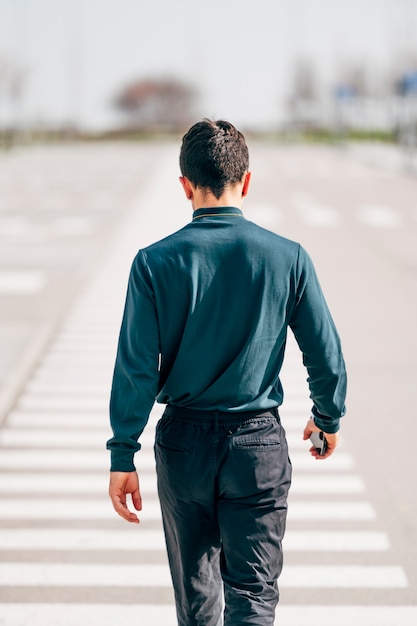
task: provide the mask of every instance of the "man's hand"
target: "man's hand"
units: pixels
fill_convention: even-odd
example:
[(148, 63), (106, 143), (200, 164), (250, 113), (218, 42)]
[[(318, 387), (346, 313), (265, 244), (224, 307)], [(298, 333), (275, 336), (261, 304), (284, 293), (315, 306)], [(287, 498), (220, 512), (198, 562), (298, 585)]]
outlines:
[(133, 504), (134, 508), (138, 511), (142, 510), (142, 501), (140, 492), (138, 476), (136, 472), (110, 472), (109, 494), (116, 512), (128, 522), (139, 523), (139, 519), (136, 514), (130, 511), (127, 506), (126, 499), (126, 494), (131, 494)]
[[(327, 449), (324, 455), (319, 455), (315, 447), (313, 445), (309, 450), (312, 456), (319, 460), (323, 460), (331, 456), (335, 450), (338, 444), (339, 440), (339, 433), (330, 434), (323, 431), (327, 441)], [(313, 419), (310, 417), (304, 430), (303, 439), (308, 440), (313, 431), (318, 432), (322, 430), (316, 426)]]

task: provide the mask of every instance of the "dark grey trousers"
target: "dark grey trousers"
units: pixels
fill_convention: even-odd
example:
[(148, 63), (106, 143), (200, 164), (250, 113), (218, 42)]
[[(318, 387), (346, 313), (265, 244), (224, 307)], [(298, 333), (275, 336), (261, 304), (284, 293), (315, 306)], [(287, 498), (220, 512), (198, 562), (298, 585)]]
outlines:
[(285, 435), (276, 409), (239, 414), (199, 412), (168, 406), (157, 426), (155, 448), (158, 488), (179, 626), (236, 626), (240, 625), (273, 626), (276, 606), (279, 598), (277, 581), (282, 569), (282, 540), (285, 530), (288, 492), (291, 480), (291, 469)]

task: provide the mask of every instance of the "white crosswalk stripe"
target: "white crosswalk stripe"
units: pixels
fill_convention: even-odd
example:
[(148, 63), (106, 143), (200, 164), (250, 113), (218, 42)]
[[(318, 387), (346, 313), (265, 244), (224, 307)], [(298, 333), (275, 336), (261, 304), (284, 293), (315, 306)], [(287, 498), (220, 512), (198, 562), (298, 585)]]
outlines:
[[(0, 549), (19, 550), (59, 550), (64, 551), (80, 549), (91, 550), (118, 550), (130, 552), (136, 550), (149, 550), (164, 551), (164, 538), (162, 529), (157, 530), (143, 529), (139, 532), (115, 531), (67, 528), (63, 529), (46, 528), (20, 529), (3, 529), (0, 538)], [(284, 542), (286, 551), (319, 552), (323, 551), (342, 552), (346, 551), (357, 552), (383, 552), (389, 548), (389, 539), (385, 533), (376, 531), (294, 531), (288, 530)]]
[[(28, 603), (30, 604), (7, 604), (1, 609), (5, 626), (13, 626), (30, 624), (30, 626), (44, 626), (48, 624), (57, 624), (57, 626), (78, 626), (82, 624), (90, 626), (113, 626), (117, 624), (134, 624), (139, 622), (147, 626), (176, 626), (175, 612), (172, 606), (164, 606), (160, 604), (115, 604), (58, 604)], [(284, 626), (301, 626), (307, 622), (311, 626), (351, 626), (355, 624), (359, 626), (415, 626), (417, 619), (417, 608), (412, 606), (395, 607), (391, 606), (355, 606), (343, 605), (331, 606), (326, 609), (319, 605), (281, 606), (279, 625)]]
[(298, 191), (292, 195), (292, 203), (298, 213), (301, 220), (314, 227), (319, 227), (332, 228), (341, 225), (342, 221), (343, 221), (340, 213), (335, 208), (321, 203), (310, 194), (305, 192)]
[[(169, 588), (171, 583), (168, 565), (156, 565), (151, 563), (122, 565), (116, 564), (104, 565), (32, 563), (14, 563), (0, 564), (0, 585), (7, 586), (23, 585), (28, 586), (71, 586), (90, 585), (94, 580), (94, 586), (119, 587), (137, 587), (145, 586)], [(325, 566), (321, 565), (305, 566), (288, 565), (281, 576), (280, 588), (312, 588), (316, 589), (327, 588), (342, 588), (346, 589), (359, 588), (375, 589), (382, 588), (403, 588), (407, 586), (407, 580), (401, 567), (391, 566)]]
[(398, 211), (396, 211), (391, 207), (379, 205), (363, 205), (358, 215), (358, 219), (367, 225), (382, 228), (398, 228), (402, 226), (403, 222)]

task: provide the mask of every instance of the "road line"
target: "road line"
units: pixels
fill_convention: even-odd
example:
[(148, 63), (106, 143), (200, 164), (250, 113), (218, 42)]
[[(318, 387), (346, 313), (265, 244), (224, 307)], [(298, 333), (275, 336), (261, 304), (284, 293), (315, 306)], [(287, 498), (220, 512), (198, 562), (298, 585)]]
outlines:
[(76, 550), (87, 550), (104, 552), (114, 550), (122, 550), (130, 552), (136, 550), (153, 550), (165, 552), (165, 543), (163, 530), (145, 530), (132, 526), (128, 526), (121, 531), (109, 531), (98, 529), (56, 529), (52, 528), (44, 529), (29, 529), (25, 528), (15, 529), (1, 529), (0, 540), (0, 550), (61, 550), (65, 551)]
[[(95, 495), (106, 494), (108, 489), (108, 474), (105, 472), (94, 474), (91, 472), (79, 474), (69, 473), (49, 473), (45, 474), (32, 472), (28, 473), (0, 474), (0, 494), (9, 494), (28, 493), (45, 496), (52, 493), (69, 494), (90, 494)], [(142, 495), (156, 494), (156, 477), (153, 473), (151, 474), (142, 473), (140, 477), (140, 483)]]
[(367, 502), (355, 501), (350, 502), (342, 501), (338, 502), (316, 501), (312, 502), (304, 501), (292, 501), (290, 496), (288, 512), (288, 520), (314, 520), (333, 521), (337, 520), (342, 521), (368, 521), (376, 519), (376, 514), (371, 504)]
[(118, 587), (171, 587), (171, 581), (168, 564), (124, 565), (113, 564), (109, 565), (102, 564), (98, 565), (68, 563), (64, 564), (46, 563), (22, 563), (0, 563), (0, 585), (17, 587), (22, 586), (74, 586), (81, 587), (90, 586), (97, 587), (101, 586)]
[(377, 205), (363, 205), (358, 212), (358, 220), (369, 226), (380, 228), (399, 228), (402, 224), (402, 220), (399, 214), (399, 212), (387, 206)]
[[(68, 521), (79, 520), (117, 520), (118, 516), (113, 509), (109, 498), (103, 494), (103, 499), (95, 499), (83, 500), (72, 498), (66, 498), (62, 500), (52, 499), (35, 499), (25, 498), (24, 501), (3, 499), (0, 512), (0, 520), (20, 519), (29, 522), (36, 520), (64, 520)], [(138, 513), (139, 518), (143, 520), (161, 520), (159, 501), (155, 498), (148, 498), (144, 503), (144, 510)]]
[[(105, 444), (106, 440), (111, 437), (111, 432), (108, 420), (103, 417), (102, 420), (101, 429), (88, 430), (87, 426), (79, 431), (74, 428), (70, 430), (63, 428), (44, 429), (36, 428), (17, 429), (9, 426), (4, 428), (0, 431), (0, 445), (6, 447), (28, 447), (32, 448), (43, 447), (68, 447), (87, 448), (96, 447), (100, 450)], [(290, 450), (304, 450), (307, 455), (311, 443), (302, 440), (299, 432), (296, 434), (291, 434), (287, 435), (287, 439)], [(147, 435), (141, 438), (141, 443), (153, 443), (154, 433), (151, 438)]]
[(43, 272), (32, 270), (0, 270), (0, 294), (5, 294), (28, 295), (35, 294), (43, 290), (47, 281), (45, 272)]
[[(50, 449), (42, 449), (42, 454), (38, 450), (26, 449), (9, 449), (3, 448), (0, 455), (0, 469), (15, 469), (22, 470), (26, 469), (37, 470), (53, 470), (57, 469), (61, 471), (68, 469), (81, 471), (84, 470), (107, 471), (109, 464), (109, 454), (105, 447), (105, 440), (103, 440), (102, 450), (93, 449), (88, 451), (84, 450), (59, 448), (56, 446)], [(150, 448), (149, 450), (141, 450), (136, 457), (136, 464), (141, 470), (150, 471), (154, 471), (155, 464), (153, 452)], [(79, 436), (82, 438), (82, 431)]]
[[(121, 550), (130, 552), (134, 550), (153, 550), (165, 552), (165, 542), (162, 530), (146, 530), (140, 528), (129, 526), (120, 531), (116, 530), (110, 531), (99, 529), (77, 529), (73, 528), (59, 529), (50, 528), (36, 529), (21, 528), (17, 529), (2, 528), (0, 536), (0, 550), (60, 550), (64, 551), (77, 550), (106, 551)], [(363, 553), (372, 552), (383, 552), (388, 550), (390, 546), (386, 533), (373, 531), (330, 531), (326, 532), (308, 531), (290, 531), (286, 532), (284, 540), (284, 552), (359, 552)]]
[[(28, 447), (32, 449), (39, 447), (67, 447), (88, 448), (95, 447), (100, 449), (105, 445), (105, 441), (111, 437), (110, 427), (105, 431), (89, 431), (85, 428), (79, 432), (75, 430), (70, 431), (62, 429), (54, 431), (50, 430), (32, 429), (19, 430), (8, 428), (4, 428), (0, 433), (0, 444), (6, 448), (11, 446)], [(104, 436), (106, 431), (107, 437)]]
[(109, 403), (108, 399), (80, 396), (35, 396), (31, 394), (25, 394), (20, 397), (18, 404), (19, 409), (30, 411), (33, 409), (36, 411), (43, 409), (47, 411), (61, 411), (59, 410), (69, 411), (78, 409), (80, 411), (101, 411), (106, 414), (109, 408)]
[[(27, 449), (3, 449), (0, 456), (0, 470), (27, 469), (35, 470), (40, 469), (48, 470), (55, 469), (64, 470), (69, 469), (107, 471), (109, 463), (109, 456), (105, 448), (105, 441), (103, 441), (103, 449), (89, 451), (74, 449), (49, 449), (43, 450), (41, 455), (37, 450)], [(349, 453), (341, 452), (323, 461), (314, 459), (306, 452), (298, 453), (291, 453), (291, 459), (295, 471), (305, 471), (317, 473), (333, 471), (344, 471), (351, 470), (354, 465), (353, 457)], [(154, 468), (153, 455), (142, 450), (134, 457), (138, 469), (149, 470)], [(80, 441), (82, 438), (82, 432), (80, 432)]]
[(246, 218), (253, 221), (266, 228), (275, 228), (275, 229), (285, 221), (285, 216), (283, 210), (278, 206), (270, 204), (254, 204), (245, 210)]
[(359, 476), (351, 475), (344, 475), (307, 476), (299, 474), (295, 472), (293, 478), (291, 489), (291, 494), (316, 494), (314, 495), (338, 494), (342, 496), (350, 494), (360, 494), (365, 492), (365, 485), (363, 481)]
[[(34, 499), (26, 498), (22, 501), (15, 499), (3, 499), (0, 514), (0, 519), (20, 519), (29, 520), (50, 519), (59, 520), (66, 519), (70, 520), (79, 519), (109, 519), (114, 514), (110, 503), (103, 492), (103, 498), (91, 498), (87, 500), (66, 497), (65, 499)], [(370, 503), (358, 501), (348, 502), (344, 501), (336, 502), (319, 501), (311, 502), (296, 501), (289, 504), (288, 515), (288, 520), (329, 521), (370, 521), (376, 518), (375, 511)], [(160, 519), (159, 503), (155, 494), (154, 498), (147, 498), (143, 505), (143, 510), (138, 516), (144, 519)]]
[(1, 609), (2, 626), (109, 626), (129, 625), (138, 623), (147, 626), (177, 626), (177, 622), (174, 605), (130, 604), (73, 604), (69, 603), (61, 604), (8, 604), (4, 603)]
[[(109, 426), (108, 416), (96, 411), (92, 412), (83, 411), (82, 413), (73, 411), (47, 412), (14, 410), (8, 415), (7, 422), (8, 427), (22, 430), (27, 427), (34, 430), (51, 429), (55, 431), (69, 429), (76, 429), (81, 431), (80, 437), (85, 429), (96, 429), (104, 432), (108, 432)], [(140, 442), (153, 440), (154, 434), (152, 427), (152, 423), (160, 417), (153, 412), (145, 431), (141, 436)]]
[[(171, 587), (171, 580), (168, 565), (148, 563), (144, 565), (131, 564), (127, 565), (112, 564), (108, 565), (75, 564), (33, 563), (0, 563), (0, 584), (7, 587), (32, 586), (73, 586), (82, 587), (89, 586), (98, 587), (102, 586), (119, 587)], [(398, 566), (294, 566), (288, 565), (284, 568), (280, 581), (280, 588), (341, 589), (398, 589), (407, 587), (408, 583), (403, 569)]]
[(313, 551), (326, 552), (378, 552), (387, 551), (390, 546), (389, 538), (385, 533), (376, 531), (328, 531), (324, 532), (316, 531), (292, 531), (290, 530), (286, 532), (283, 543), (284, 547), (284, 553), (288, 551), (296, 551), (309, 552)]
[[(70, 494), (99, 494), (107, 491), (108, 476), (106, 472), (94, 473), (90, 471), (86, 474), (62, 473), (57, 474), (51, 473), (44, 474), (31, 471), (27, 473), (0, 473), (0, 494), (28, 493), (41, 494), (61, 493)], [(291, 495), (313, 494), (318, 495), (356, 495), (364, 492), (365, 486), (360, 477), (353, 475), (306, 476), (295, 472), (291, 489)], [(143, 494), (149, 494), (156, 493), (156, 474), (152, 473), (142, 473), (140, 477), (141, 490)], [(149, 463), (153, 465), (153, 458)]]
[(280, 581), (281, 588), (325, 588), (329, 589), (336, 588), (363, 589), (379, 588), (390, 589), (407, 588), (408, 582), (404, 570), (399, 566), (369, 566), (365, 565), (331, 566), (324, 565), (302, 566), (287, 565), (284, 569)]
[[(389, 606), (385, 605), (371, 606), (340, 605), (328, 606), (290, 605), (280, 604), (277, 610), (276, 626), (301, 626), (305, 624), (309, 626), (406, 626), (415, 626), (417, 622), (417, 606)], [(167, 621), (166, 626), (175, 626), (175, 620), (171, 623)], [(100, 626), (107, 626), (103, 622)], [(76, 620), (73, 625), (76, 626)]]
[(323, 204), (319, 202), (310, 194), (306, 192), (301, 191), (291, 194), (291, 200), (302, 221), (313, 227), (326, 227), (326, 228), (339, 226), (341, 223), (341, 217), (338, 211), (332, 207)]
[[(2, 605), (3, 626), (14, 626), (30, 624), (30, 626), (44, 626), (49, 623), (58, 626), (112, 626), (119, 624), (131, 624), (139, 615), (141, 624), (148, 626), (177, 626), (177, 622), (174, 605), (146, 604), (92, 604), (56, 603), (50, 604), (38, 603), (12, 604), (6, 603)], [(310, 626), (379, 626), (415, 626), (417, 622), (417, 606), (363, 605), (288, 605), (281, 602), (276, 611), (276, 626), (300, 626), (306, 623)]]

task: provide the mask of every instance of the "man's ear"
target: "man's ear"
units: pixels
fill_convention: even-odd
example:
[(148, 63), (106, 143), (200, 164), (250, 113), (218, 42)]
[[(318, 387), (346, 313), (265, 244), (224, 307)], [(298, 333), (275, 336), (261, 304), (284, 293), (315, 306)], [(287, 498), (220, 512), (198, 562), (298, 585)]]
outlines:
[(190, 182), (186, 177), (182, 176), (178, 178), (184, 190), (187, 199), (191, 200), (193, 196), (193, 191), (192, 186)]
[(244, 177), (244, 181), (242, 189), (242, 197), (245, 197), (248, 193), (249, 188), (251, 179), (251, 172), (247, 172)]

